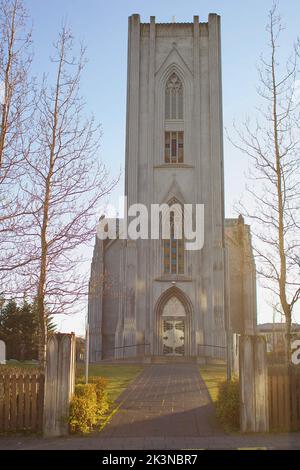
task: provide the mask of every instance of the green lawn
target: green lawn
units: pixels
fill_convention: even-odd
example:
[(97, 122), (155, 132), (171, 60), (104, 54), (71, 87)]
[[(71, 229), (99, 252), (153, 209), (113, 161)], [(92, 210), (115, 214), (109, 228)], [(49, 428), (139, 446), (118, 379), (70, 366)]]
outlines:
[[(113, 365), (91, 364), (89, 367), (89, 376), (100, 376), (108, 378), (108, 395), (111, 405), (118, 397), (128, 386), (131, 381), (143, 370), (142, 366), (133, 365), (117, 364)], [(83, 375), (84, 371), (83, 365), (77, 366), (77, 375)]]
[[(110, 403), (113, 403), (117, 398), (127, 387), (130, 382), (136, 377), (138, 373), (142, 371), (144, 367), (130, 364), (119, 364), (111, 365), (91, 364), (89, 368), (89, 376), (100, 376), (108, 378), (108, 395)], [(38, 369), (38, 364), (35, 362), (31, 362), (7, 361), (6, 365), (0, 365), (0, 370), (15, 369), (16, 372), (19, 369)], [(77, 366), (76, 373), (77, 376), (84, 374), (84, 366), (81, 364)]]
[(218, 392), (218, 386), (220, 382), (226, 380), (226, 365), (213, 364), (211, 365), (206, 365), (200, 366), (200, 373), (208, 389), (212, 401), (216, 403)]

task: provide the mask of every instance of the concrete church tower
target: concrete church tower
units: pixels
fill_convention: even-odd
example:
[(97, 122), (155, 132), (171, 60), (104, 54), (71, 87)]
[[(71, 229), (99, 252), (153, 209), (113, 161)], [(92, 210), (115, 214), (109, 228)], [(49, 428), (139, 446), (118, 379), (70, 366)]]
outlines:
[[(205, 204), (204, 247), (198, 251), (186, 251), (182, 242), (175, 240), (96, 240), (91, 273), (89, 305), (90, 355), (92, 362), (109, 357), (152, 356), (224, 357), (226, 344), (225, 329), (231, 329), (229, 306), (235, 291), (229, 280), (238, 278), (226, 269), (223, 167), (222, 105), (221, 72), (220, 17), (210, 13), (207, 23), (199, 23), (199, 18), (195, 15), (193, 23), (155, 23), (155, 17), (150, 17), (150, 23), (141, 23), (139, 15), (134, 14), (129, 20), (125, 191), (128, 207), (136, 203), (142, 203), (150, 209), (151, 204)], [(247, 282), (255, 291), (255, 267), (252, 259), (251, 240), (248, 236), (250, 261), (244, 261), (247, 266)], [(245, 314), (253, 329), (256, 322), (256, 307), (254, 301)], [(229, 225), (235, 225), (238, 221), (231, 219)]]

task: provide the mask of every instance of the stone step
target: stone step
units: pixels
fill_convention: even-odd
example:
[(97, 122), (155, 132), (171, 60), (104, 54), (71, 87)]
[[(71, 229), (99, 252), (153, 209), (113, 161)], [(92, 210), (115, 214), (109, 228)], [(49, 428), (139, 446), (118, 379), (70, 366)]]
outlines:
[(198, 363), (202, 364), (205, 363), (205, 358), (193, 356), (137, 356), (133, 357), (129, 357), (121, 359), (105, 359), (101, 361), (101, 363), (118, 364), (130, 363), (147, 364), (151, 364), (188, 363)]
[(199, 359), (195, 356), (152, 356), (149, 358), (149, 362), (156, 364), (177, 363), (197, 363), (197, 359)]

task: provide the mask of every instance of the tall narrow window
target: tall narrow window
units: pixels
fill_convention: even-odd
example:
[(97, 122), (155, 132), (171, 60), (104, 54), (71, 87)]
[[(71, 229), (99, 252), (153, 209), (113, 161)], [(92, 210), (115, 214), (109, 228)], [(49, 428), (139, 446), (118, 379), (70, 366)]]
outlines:
[(172, 73), (166, 84), (165, 93), (165, 163), (175, 164), (176, 163), (182, 163), (184, 159), (184, 153), (183, 110), (183, 88), (182, 83), (176, 73)]
[(184, 274), (184, 247), (183, 232), (181, 239), (175, 238), (174, 221), (174, 212), (170, 212), (170, 240), (163, 240), (164, 262), (164, 274)]
[(171, 132), (167, 131), (169, 132), (165, 132), (165, 163), (183, 163), (183, 157), (184, 153), (183, 148), (183, 131), (179, 131)]
[(183, 90), (182, 83), (178, 77), (176, 73), (173, 73), (168, 80), (166, 85), (165, 96), (165, 119), (170, 120), (183, 120)]

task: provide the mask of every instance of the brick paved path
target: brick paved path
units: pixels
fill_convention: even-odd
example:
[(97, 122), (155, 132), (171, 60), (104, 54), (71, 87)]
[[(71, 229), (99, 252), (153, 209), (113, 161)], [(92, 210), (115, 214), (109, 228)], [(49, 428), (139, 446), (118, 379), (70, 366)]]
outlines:
[(182, 437), (211, 436), (219, 433), (215, 418), (213, 405), (211, 403), (207, 389), (199, 373), (199, 367), (195, 364), (183, 364), (170, 364), (152, 365), (146, 368), (134, 381), (119, 399), (122, 403), (118, 411), (100, 434), (100, 437)]

